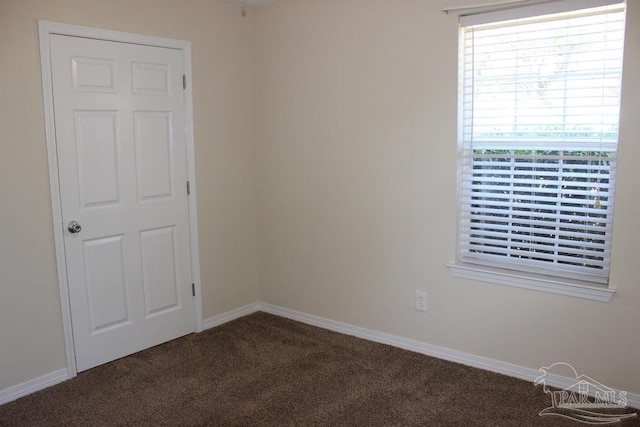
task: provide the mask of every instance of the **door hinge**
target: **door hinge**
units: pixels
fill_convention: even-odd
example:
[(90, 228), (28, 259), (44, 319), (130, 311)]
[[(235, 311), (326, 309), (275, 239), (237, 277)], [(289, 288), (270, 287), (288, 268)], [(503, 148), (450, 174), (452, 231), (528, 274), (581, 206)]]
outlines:
[(186, 89), (186, 76), (187, 75), (183, 74), (183, 89)]
[(192, 296), (196, 297), (194, 296), (196, 295), (195, 292), (195, 285), (196, 284), (192, 283)]
[(186, 186), (187, 191), (187, 195), (190, 195), (190, 183), (191, 182), (187, 181)]

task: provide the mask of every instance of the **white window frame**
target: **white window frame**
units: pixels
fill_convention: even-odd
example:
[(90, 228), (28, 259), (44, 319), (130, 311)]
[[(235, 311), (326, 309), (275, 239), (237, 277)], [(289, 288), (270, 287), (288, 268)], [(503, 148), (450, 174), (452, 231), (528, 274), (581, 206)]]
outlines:
[[(470, 156), (463, 150), (469, 150), (462, 141), (463, 129), (463, 69), (464, 65), (463, 32), (462, 27), (479, 24), (572, 11), (601, 6), (624, 3), (624, 0), (560, 0), (538, 4), (531, 4), (521, 7), (517, 7), (461, 16), (460, 65), (459, 119), (458, 200), (458, 228), (456, 261), (447, 265), (453, 276), (504, 285), (512, 286), (558, 294), (579, 297), (599, 301), (609, 301), (616, 290), (608, 286), (608, 275), (604, 284), (596, 283), (566, 276), (533, 272), (521, 267), (508, 268), (488, 262), (464, 260), (460, 233), (461, 227), (461, 204), (463, 200), (461, 176), (468, 166), (463, 163)], [(614, 165), (611, 186), (615, 187), (615, 167)], [(613, 191), (610, 199), (613, 204)]]

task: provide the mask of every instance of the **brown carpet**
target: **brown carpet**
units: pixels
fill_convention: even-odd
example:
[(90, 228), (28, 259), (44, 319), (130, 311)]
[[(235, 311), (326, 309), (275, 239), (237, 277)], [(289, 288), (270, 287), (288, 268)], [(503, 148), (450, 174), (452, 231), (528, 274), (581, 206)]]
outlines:
[[(256, 313), (198, 334), (194, 334), (81, 373), (75, 378), (0, 407), (0, 426), (15, 426), (213, 425), (220, 426), (403, 426), (423, 425), (470, 426), (585, 426), (556, 416), (539, 417), (537, 413), (550, 405), (550, 397), (532, 383), (328, 331), (264, 313)], [(618, 425), (640, 425), (638, 417)]]

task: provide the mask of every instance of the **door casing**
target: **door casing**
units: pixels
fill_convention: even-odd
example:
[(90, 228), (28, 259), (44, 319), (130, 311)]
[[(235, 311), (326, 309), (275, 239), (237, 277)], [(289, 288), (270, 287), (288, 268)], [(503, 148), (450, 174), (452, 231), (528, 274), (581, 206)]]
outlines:
[(64, 244), (62, 205), (58, 175), (57, 151), (56, 146), (53, 95), (53, 85), (51, 69), (50, 36), (54, 34), (177, 49), (182, 50), (184, 61), (184, 69), (187, 85), (184, 91), (185, 135), (187, 151), (187, 174), (190, 185), (190, 196), (188, 197), (191, 268), (192, 279), (195, 286), (195, 330), (200, 333), (203, 329), (202, 312), (202, 305), (198, 242), (195, 163), (195, 154), (193, 132), (193, 107), (191, 83), (191, 43), (187, 41), (106, 30), (51, 22), (38, 20), (45, 127), (51, 198), (54, 240), (65, 345), (68, 377), (71, 378), (77, 375), (75, 352), (73, 338), (71, 313)]

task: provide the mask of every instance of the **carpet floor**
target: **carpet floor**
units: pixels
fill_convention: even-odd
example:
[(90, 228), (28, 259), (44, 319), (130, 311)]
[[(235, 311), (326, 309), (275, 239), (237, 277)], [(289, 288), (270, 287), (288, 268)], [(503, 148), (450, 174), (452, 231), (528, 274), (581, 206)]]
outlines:
[[(551, 397), (532, 383), (325, 330), (265, 313), (256, 313), (197, 334), (193, 334), (89, 370), (68, 381), (0, 406), (0, 426), (8, 426), (294, 426), (585, 426), (559, 416), (538, 416), (540, 411), (551, 405)], [(623, 426), (640, 425), (639, 415), (619, 424)]]

